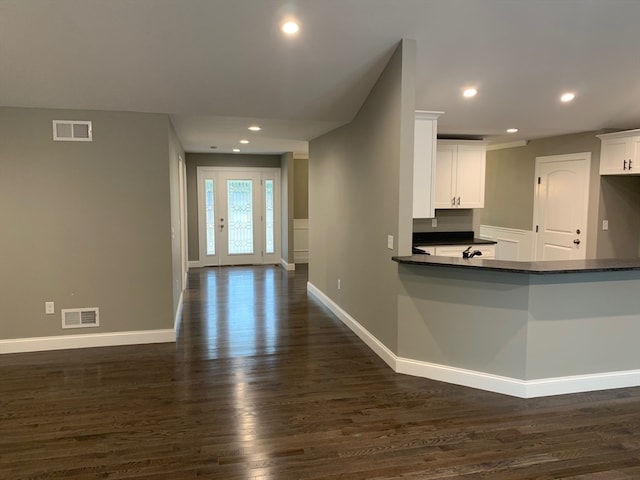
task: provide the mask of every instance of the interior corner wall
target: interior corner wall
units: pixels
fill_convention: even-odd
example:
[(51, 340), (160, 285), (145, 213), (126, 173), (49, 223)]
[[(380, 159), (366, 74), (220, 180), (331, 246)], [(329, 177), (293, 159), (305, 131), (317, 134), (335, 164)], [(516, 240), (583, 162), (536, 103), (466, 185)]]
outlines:
[(180, 199), (180, 158), (185, 159), (185, 154), (177, 134), (173, 125), (169, 119), (168, 134), (170, 190), (171, 231), (172, 255), (172, 279), (173, 301), (173, 312), (175, 317), (179, 308), (182, 291), (182, 278), (185, 273), (182, 269), (181, 249), (182, 243), (180, 218), (181, 220), (180, 209), (181, 204)]
[(308, 219), (308, 158), (295, 158), (294, 165), (294, 199), (293, 206), (294, 210), (293, 219)]
[(264, 168), (281, 168), (280, 155), (227, 154), (215, 153), (191, 153), (187, 152), (186, 157), (187, 197), (188, 243), (188, 261), (199, 261), (199, 238), (198, 215), (197, 176), (197, 168), (200, 166), (219, 167), (234, 167), (245, 168), (249, 167)]
[[(391, 351), (397, 351), (397, 327), (398, 265), (390, 259), (398, 252), (399, 232), (410, 237), (411, 223), (411, 205), (404, 205), (407, 225), (400, 226), (400, 204), (409, 202), (401, 197), (401, 188), (408, 190), (408, 199), (412, 196), (411, 175), (413, 152), (413, 126), (415, 106), (415, 91), (403, 96), (403, 75), (415, 65), (415, 42), (404, 40), (393, 55), (353, 121), (310, 142), (309, 163), (309, 282), (344, 310)], [(387, 235), (395, 238), (394, 249), (387, 249)], [(408, 179), (401, 177), (402, 169), (409, 171), (408, 184), (400, 184)], [(406, 248), (410, 247), (410, 238), (404, 238)], [(413, 59), (410, 53), (404, 56), (406, 49), (413, 51)], [(409, 134), (402, 133), (408, 127)]]
[[(143, 331), (173, 328), (171, 223), (169, 157), (167, 137), (169, 121), (167, 115), (114, 112), (15, 108), (1, 107), (0, 113), (0, 216), (3, 222), (2, 247), (0, 251), (2, 306), (0, 325), (0, 340), (96, 333)], [(93, 142), (52, 141), (52, 124), (53, 120), (89, 120), (93, 122)], [(60, 309), (98, 307), (100, 311), (100, 327), (87, 329), (61, 329)], [(55, 301), (56, 315), (45, 315), (44, 301)]]
[(480, 224), (531, 231), (533, 227), (533, 210), (535, 190), (535, 157), (591, 152), (591, 172), (590, 176), (587, 251), (587, 258), (595, 258), (597, 254), (598, 232), (598, 216), (600, 192), (599, 160), (600, 156), (600, 140), (596, 137), (597, 131), (532, 140), (525, 146), (491, 151), (487, 152), (485, 198), (485, 208), (474, 210), (474, 222), (476, 226)]

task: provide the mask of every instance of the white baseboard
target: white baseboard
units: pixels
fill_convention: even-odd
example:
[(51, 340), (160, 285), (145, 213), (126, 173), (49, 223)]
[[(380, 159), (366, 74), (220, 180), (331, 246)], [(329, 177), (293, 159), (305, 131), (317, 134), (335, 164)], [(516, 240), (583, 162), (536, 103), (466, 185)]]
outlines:
[(295, 270), (295, 263), (292, 264), (288, 263), (283, 259), (282, 258), (280, 262), (283, 268), (288, 271), (292, 271)]
[(159, 343), (170, 343), (176, 341), (176, 331), (172, 329), (164, 329), (162, 330), (138, 331), (72, 335), (28, 338), (0, 340), (0, 354), (20, 353), (29, 352), (57, 350), (113, 346)]
[(395, 371), (397, 358), (395, 354), (338, 305), (320, 290), (308, 281), (307, 286), (308, 293), (318, 300), (330, 310), (385, 362)]
[(640, 370), (635, 370), (529, 380), (523, 380), (486, 373), (400, 357), (395, 354), (338, 305), (310, 282), (307, 285), (307, 291), (331, 311), (386, 363), (396, 372), (410, 375), (522, 398), (532, 398), (564, 394), (640, 386)]
[(188, 267), (191, 268), (199, 268), (202, 266), (200, 261), (198, 260), (194, 261), (189, 261), (188, 263)]

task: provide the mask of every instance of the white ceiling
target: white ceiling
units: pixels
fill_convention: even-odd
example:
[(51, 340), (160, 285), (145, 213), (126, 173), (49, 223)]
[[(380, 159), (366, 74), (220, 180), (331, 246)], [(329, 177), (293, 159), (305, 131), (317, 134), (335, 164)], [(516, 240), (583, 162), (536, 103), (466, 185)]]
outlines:
[[(606, 128), (640, 128), (640, 56), (637, 48), (640, 1), (629, 0), (0, 0), (0, 106), (11, 106), (138, 111), (170, 114), (186, 151), (227, 152), (238, 146), (245, 153), (307, 152), (307, 141), (352, 119), (400, 39), (416, 39), (418, 51), (416, 109), (445, 111), (439, 122), (439, 134), (480, 135), (494, 144)], [(291, 15), (302, 24), (297, 38), (285, 38), (278, 30), (282, 20)], [(462, 99), (462, 87), (476, 85), (480, 93), (473, 99)], [(557, 98), (566, 89), (577, 92), (572, 104), (561, 104)], [(246, 129), (252, 123), (263, 125), (263, 132), (253, 133)], [(517, 134), (506, 135), (509, 126), (521, 129)], [(238, 145), (242, 137), (251, 140), (250, 145)]]

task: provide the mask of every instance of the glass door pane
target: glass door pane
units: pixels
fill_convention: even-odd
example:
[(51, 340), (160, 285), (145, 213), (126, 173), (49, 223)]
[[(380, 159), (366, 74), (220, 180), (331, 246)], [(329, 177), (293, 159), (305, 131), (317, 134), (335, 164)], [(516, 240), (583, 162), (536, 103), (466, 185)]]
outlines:
[(227, 200), (228, 220), (227, 224), (228, 232), (228, 252), (230, 255), (239, 254), (254, 254), (253, 189), (253, 180), (248, 180), (232, 179), (227, 181)]
[(264, 192), (265, 196), (265, 254), (271, 254), (275, 253), (275, 221), (274, 198), (274, 180), (265, 180), (264, 184), (265, 188)]
[(207, 255), (215, 255), (215, 221), (214, 198), (215, 198), (214, 191), (214, 183), (213, 179), (205, 179), (205, 195), (206, 239), (206, 249)]

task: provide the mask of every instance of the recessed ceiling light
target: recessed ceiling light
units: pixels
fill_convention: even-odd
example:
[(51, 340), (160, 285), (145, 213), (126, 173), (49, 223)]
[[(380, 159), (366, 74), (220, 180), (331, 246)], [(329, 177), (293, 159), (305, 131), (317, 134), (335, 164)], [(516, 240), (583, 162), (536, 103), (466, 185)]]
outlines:
[(562, 94), (560, 98), (561, 101), (566, 103), (571, 101), (575, 98), (575, 94), (571, 92), (567, 92), (567, 93)]
[(248, 144), (250, 143), (249, 140), (245, 139), (241, 139), (239, 143), (244, 144)]
[(240, 151), (240, 149), (236, 148), (235, 147), (232, 151), (235, 153), (241, 152)]
[(290, 35), (295, 35), (299, 30), (299, 26), (297, 22), (291, 20), (286, 22), (282, 25), (282, 30), (285, 34)]
[(257, 125), (253, 125), (247, 128), (251, 131), (252, 131), (256, 132), (261, 130), (261, 127)]
[(463, 96), (467, 98), (469, 98), (473, 97), (478, 93), (476, 88), (466, 88), (463, 92)]
[(505, 131), (508, 133), (514, 133), (518, 132), (518, 129), (516, 128), (510, 128)]

